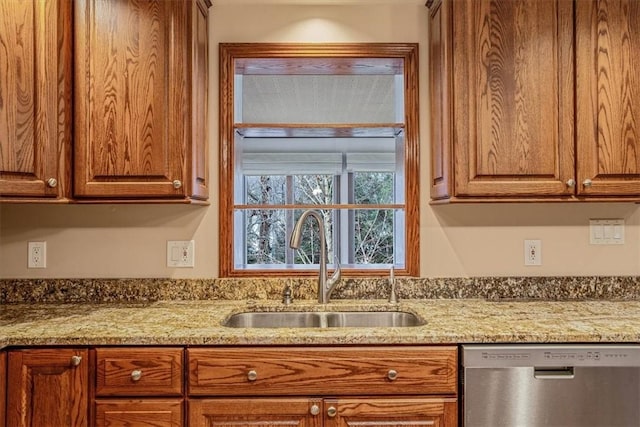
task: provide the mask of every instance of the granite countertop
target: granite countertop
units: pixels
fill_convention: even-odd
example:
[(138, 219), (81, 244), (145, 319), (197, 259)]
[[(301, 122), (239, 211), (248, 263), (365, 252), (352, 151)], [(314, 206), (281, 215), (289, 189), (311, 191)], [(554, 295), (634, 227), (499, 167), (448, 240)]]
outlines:
[[(189, 301), (164, 301), (137, 303), (109, 303), (7, 304), (0, 306), (0, 347), (32, 345), (235, 345), (344, 344), (433, 344), (513, 342), (640, 342), (640, 300), (547, 301), (543, 300), (524, 301), (473, 299), (407, 299), (394, 306), (383, 300), (341, 300), (322, 306), (311, 300), (298, 300), (288, 307), (277, 301), (260, 300), (222, 301), (193, 300)], [(423, 326), (384, 328), (315, 328), (239, 329), (222, 326), (222, 322), (234, 313), (246, 311), (319, 310), (369, 310), (391, 309), (415, 313), (426, 322)]]

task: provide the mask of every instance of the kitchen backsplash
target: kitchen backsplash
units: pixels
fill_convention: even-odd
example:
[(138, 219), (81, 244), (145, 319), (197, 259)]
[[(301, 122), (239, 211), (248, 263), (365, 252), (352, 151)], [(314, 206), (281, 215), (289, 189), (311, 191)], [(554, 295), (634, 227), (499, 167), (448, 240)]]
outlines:
[[(316, 298), (317, 278), (178, 279), (0, 279), (0, 303), (80, 303), (135, 302), (174, 300), (214, 300), (281, 299), (284, 286), (288, 284), (292, 290), (294, 299), (312, 300)], [(570, 300), (599, 299), (624, 300), (640, 299), (640, 276), (584, 277), (486, 277), (464, 278), (396, 278), (396, 288), (399, 299), (432, 299), (455, 298)], [(352, 278), (342, 280), (332, 295), (332, 299), (386, 299), (389, 293), (389, 284), (387, 278)]]

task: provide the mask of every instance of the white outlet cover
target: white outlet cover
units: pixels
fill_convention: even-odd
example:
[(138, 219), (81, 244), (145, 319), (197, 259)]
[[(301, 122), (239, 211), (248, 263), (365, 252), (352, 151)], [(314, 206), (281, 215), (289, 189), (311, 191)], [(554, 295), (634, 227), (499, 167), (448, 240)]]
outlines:
[(524, 240), (524, 266), (538, 266), (542, 265), (542, 255), (541, 240)]
[(46, 241), (39, 241), (37, 242), (33, 241), (28, 243), (28, 268), (46, 268)]
[(193, 239), (188, 241), (167, 241), (167, 267), (184, 268), (194, 268), (195, 248), (195, 243)]

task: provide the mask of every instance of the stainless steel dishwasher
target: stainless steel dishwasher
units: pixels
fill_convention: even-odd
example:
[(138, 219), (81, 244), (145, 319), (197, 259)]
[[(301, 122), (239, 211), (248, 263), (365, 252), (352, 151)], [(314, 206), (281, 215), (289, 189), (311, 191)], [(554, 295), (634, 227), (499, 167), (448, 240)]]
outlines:
[(464, 427), (622, 427), (640, 426), (640, 345), (553, 345), (542, 344), (538, 345), (462, 345), (462, 366), (461, 381), (463, 422)]

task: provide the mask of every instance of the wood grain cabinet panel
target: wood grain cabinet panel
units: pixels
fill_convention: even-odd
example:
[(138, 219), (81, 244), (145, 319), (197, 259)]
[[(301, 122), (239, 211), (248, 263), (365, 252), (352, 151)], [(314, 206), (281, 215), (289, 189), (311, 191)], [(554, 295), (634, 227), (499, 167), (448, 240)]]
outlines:
[(116, 347), (114, 348), (96, 348), (96, 396), (181, 396), (183, 392), (183, 348), (128, 348)]
[(88, 427), (89, 361), (87, 349), (55, 349), (37, 349), (13, 350), (8, 352), (7, 426), (18, 427), (38, 427), (47, 426)]
[(207, 62), (206, 53), (206, 20), (208, 3), (202, 0), (185, 1), (181, 0), (115, 0), (111, 1), (79, 0), (75, 2), (75, 60), (76, 68), (75, 91), (75, 166), (74, 195), (80, 198), (174, 198), (179, 199), (206, 198), (206, 151), (206, 136), (206, 116), (206, 97)]
[[(228, 427), (233, 426), (242, 427), (288, 426), (293, 427), (322, 427), (321, 400), (304, 398), (260, 398), (244, 399), (239, 398), (235, 399), (193, 399), (189, 401), (189, 427)], [(312, 409), (314, 405), (318, 410), (315, 415)]]
[(183, 404), (182, 400), (149, 400), (141, 399), (139, 400), (100, 400), (96, 402), (96, 416), (95, 427), (114, 427), (118, 426), (135, 427), (183, 427)]
[(407, 426), (457, 427), (457, 400), (453, 398), (448, 399), (442, 398), (337, 398), (331, 398), (324, 401), (325, 427), (359, 427), (363, 426), (372, 427)]
[(432, 166), (431, 171), (431, 196), (433, 201), (509, 201), (518, 200), (639, 201), (640, 196), (640, 81), (635, 71), (640, 65), (640, 3), (628, 0), (601, 1), (527, 0), (430, 0), (430, 65)]
[(456, 350), (452, 347), (423, 348), (419, 347), (381, 347), (377, 348), (355, 347), (345, 349), (331, 347), (305, 348), (274, 347), (270, 348), (226, 349), (188, 348), (189, 384), (189, 395), (215, 395), (226, 396), (249, 395), (283, 395), (300, 394), (321, 395), (328, 392), (344, 395), (373, 394), (402, 395), (407, 394), (456, 393)]
[(482, 196), (570, 196), (574, 190), (565, 183), (574, 176), (573, 135), (573, 42), (573, 3), (562, 0), (465, 0), (451, 2), (453, 26), (453, 114), (453, 156), (455, 179), (454, 192), (457, 197)]
[(189, 400), (188, 409), (189, 425), (195, 427), (228, 426), (232, 425), (245, 427), (283, 425), (321, 427), (354, 426), (389, 426), (393, 425), (457, 427), (457, 347), (435, 346), (373, 347), (264, 347), (230, 348), (189, 348), (187, 352), (189, 374), (188, 385)]
[(637, 72), (640, 68), (640, 3), (632, 0), (599, 1), (595, 0), (576, 1), (577, 124), (576, 129), (578, 162), (577, 177), (579, 194), (587, 196), (616, 196), (621, 195), (640, 196), (640, 77)]
[(69, 190), (71, 107), (71, 12), (72, 2), (53, 0), (30, 0), (26, 1), (0, 1), (0, 200), (27, 198), (58, 199), (68, 196)]

